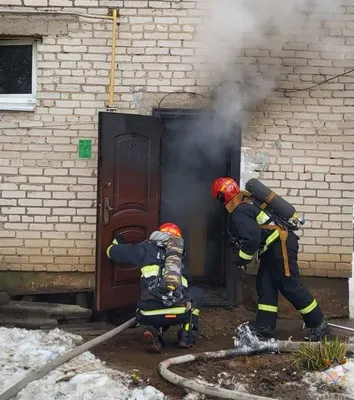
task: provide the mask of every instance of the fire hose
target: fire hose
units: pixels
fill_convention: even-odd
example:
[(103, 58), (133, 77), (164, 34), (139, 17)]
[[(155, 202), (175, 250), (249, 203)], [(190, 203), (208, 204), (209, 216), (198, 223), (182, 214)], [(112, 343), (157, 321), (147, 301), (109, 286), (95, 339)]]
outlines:
[[(306, 342), (278, 341), (273, 340), (263, 341), (258, 338), (249, 328), (246, 322), (237, 327), (237, 332), (240, 339), (234, 338), (234, 348), (232, 349), (210, 352), (206, 352), (194, 354), (189, 354), (164, 360), (159, 364), (158, 369), (161, 376), (172, 384), (176, 385), (188, 390), (215, 397), (226, 399), (249, 400), (269, 400), (273, 398), (254, 395), (238, 391), (211, 386), (191, 380), (169, 370), (171, 366), (183, 364), (195, 361), (203, 361), (207, 360), (249, 355), (262, 352), (279, 353), (291, 353), (297, 351), (301, 345), (310, 344)], [(347, 353), (354, 353), (354, 344), (347, 344)], [(354, 400), (354, 397), (346, 395), (341, 395), (341, 400)], [(315, 342), (310, 345), (316, 348), (320, 346), (322, 342)]]
[[(158, 369), (161, 376), (171, 383), (189, 390), (216, 397), (228, 399), (249, 400), (270, 400), (271, 398), (253, 395), (242, 392), (220, 388), (213, 387), (190, 380), (169, 370), (171, 366), (200, 360), (204, 361), (207, 360), (249, 355), (262, 352), (279, 353), (290, 353), (294, 352), (301, 346), (308, 342), (276, 341), (272, 340), (262, 341), (251, 332), (247, 323), (237, 326), (238, 339), (234, 336), (234, 348), (220, 351), (189, 354), (164, 360), (159, 364)], [(43, 377), (58, 367), (83, 353), (123, 332), (127, 329), (135, 326), (136, 322), (135, 316), (123, 324), (98, 337), (83, 344), (62, 355), (35, 371), (29, 374), (24, 378), (8, 389), (0, 394), (0, 400), (9, 400), (15, 396), (30, 383)], [(347, 346), (348, 353), (354, 353), (354, 344), (349, 343)], [(341, 400), (354, 400), (354, 397), (345, 396)], [(320, 346), (320, 342), (310, 344), (315, 347)]]

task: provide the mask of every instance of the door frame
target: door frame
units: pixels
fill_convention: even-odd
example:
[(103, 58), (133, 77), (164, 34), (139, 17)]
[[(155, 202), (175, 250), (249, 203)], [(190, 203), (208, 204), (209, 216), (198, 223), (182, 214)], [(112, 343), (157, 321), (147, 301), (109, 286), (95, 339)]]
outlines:
[[(242, 288), (241, 275), (239, 269), (232, 266), (230, 249), (227, 244), (227, 238), (226, 236), (223, 245), (223, 257), (224, 269), (223, 274), (228, 301), (231, 307), (238, 307), (242, 302)], [(242, 128), (240, 124), (235, 124), (234, 133), (234, 139), (230, 147), (227, 162), (226, 162), (230, 177), (233, 178), (240, 186), (241, 163)], [(191, 116), (191, 117), (208, 110), (207, 108), (188, 109), (188, 108), (161, 108), (154, 107), (152, 110), (152, 116), (155, 116), (159, 118), (166, 117)], [(229, 232), (230, 220), (230, 216), (225, 213), (224, 225)], [(161, 201), (161, 183), (160, 185), (160, 203)], [(159, 220), (161, 217), (160, 208), (159, 210)], [(162, 171), (160, 171), (160, 181), (162, 176)], [(163, 137), (160, 144), (162, 144)]]
[[(239, 268), (232, 265), (233, 264), (231, 259), (233, 250), (228, 245), (226, 250), (227, 256), (226, 266), (227, 282), (227, 296), (231, 307), (237, 307), (243, 303), (242, 288), (242, 281), (241, 272)], [(234, 179), (240, 187), (241, 171), (242, 136), (242, 129), (240, 124), (234, 126), (234, 145), (229, 148), (229, 158), (228, 160), (229, 164), (228, 168), (230, 177)], [(227, 212), (227, 229), (230, 230), (231, 217)]]

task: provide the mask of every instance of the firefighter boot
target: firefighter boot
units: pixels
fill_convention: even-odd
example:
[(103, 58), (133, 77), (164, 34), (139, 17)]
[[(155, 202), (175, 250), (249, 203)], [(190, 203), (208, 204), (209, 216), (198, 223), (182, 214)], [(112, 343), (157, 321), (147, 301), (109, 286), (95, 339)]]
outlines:
[(146, 352), (153, 353), (159, 353), (164, 343), (163, 344), (162, 334), (161, 330), (158, 329), (152, 326), (145, 326), (143, 337), (144, 348)]
[(324, 319), (319, 325), (313, 328), (310, 328), (310, 333), (307, 339), (311, 341), (316, 342), (320, 341), (331, 333), (331, 329), (327, 322)]
[(188, 348), (195, 344), (195, 338), (192, 332), (193, 328), (192, 324), (187, 323), (187, 324), (182, 325), (181, 329), (178, 332), (178, 346), (181, 348)]
[(269, 325), (255, 326), (257, 325), (250, 325), (250, 327), (251, 331), (255, 333), (260, 340), (268, 340), (273, 338), (276, 339), (275, 329), (273, 328)]

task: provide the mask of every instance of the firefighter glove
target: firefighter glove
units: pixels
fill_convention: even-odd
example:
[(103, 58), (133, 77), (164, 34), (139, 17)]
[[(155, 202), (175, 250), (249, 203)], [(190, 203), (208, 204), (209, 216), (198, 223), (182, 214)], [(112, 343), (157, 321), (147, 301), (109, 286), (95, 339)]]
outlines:
[(120, 244), (124, 244), (125, 242), (125, 241), (123, 237), (120, 233), (116, 233), (112, 242), (112, 244), (116, 245)]
[(156, 231), (152, 232), (149, 238), (149, 241), (153, 243), (157, 243), (160, 242), (165, 245), (166, 245), (169, 239), (170, 239), (170, 235), (168, 233), (159, 231)]

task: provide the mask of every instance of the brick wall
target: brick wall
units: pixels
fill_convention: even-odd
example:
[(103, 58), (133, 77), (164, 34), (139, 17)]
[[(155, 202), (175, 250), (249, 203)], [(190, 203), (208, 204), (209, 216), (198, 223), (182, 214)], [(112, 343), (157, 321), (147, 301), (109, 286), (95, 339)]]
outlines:
[[(38, 49), (38, 100), (35, 112), (0, 112), (0, 270), (51, 271), (94, 271), (96, 193), (96, 159), (80, 161), (77, 154), (78, 138), (92, 138), (97, 148), (97, 114), (107, 104), (110, 66), (111, 21), (62, 16), (50, 17), (26, 16), (26, 24), (23, 17), (7, 14), (0, 17), (0, 32), (12, 35), (44, 34)], [(301, 240), (301, 264), (303, 273), (308, 275), (351, 276), (353, 179), (353, 87), (352, 78), (348, 75), (312, 90), (286, 94), (278, 93), (270, 95), (250, 116), (249, 123), (245, 124), (243, 143), (243, 181), (253, 172), (279, 193), (287, 196), (308, 221)], [(0, 8), (11, 6), (15, 10), (35, 10), (33, 6), (106, 15), (110, 7), (119, 7), (120, 23), (118, 30), (115, 102), (121, 112), (149, 114), (167, 92), (180, 91), (206, 92), (212, 83), (210, 71), (194, 63), (197, 45), (195, 36), (203, 14), (194, 1), (37, 0), (0, 0)], [(243, 61), (251, 66), (282, 65), (278, 87), (306, 87), (339, 73), (354, 65), (349, 51), (354, 38), (354, 7), (344, 7), (336, 22), (329, 21), (321, 25), (317, 35), (307, 42), (300, 37), (284, 45), (282, 50), (270, 52), (267, 48), (242, 52)], [(163, 106), (188, 106), (200, 105), (198, 98), (176, 93), (164, 101)], [(328, 51), (328, 45), (336, 43), (335, 51)], [(349, 53), (343, 57), (344, 46)]]
[[(353, 74), (335, 79), (308, 90), (287, 93), (275, 92), (252, 112), (244, 128), (243, 153), (243, 182), (253, 176), (259, 178), (292, 203), (307, 222), (299, 233), (301, 237), (299, 259), (302, 274), (310, 276), (339, 277), (352, 277), (353, 231), (354, 166), (353, 93)], [(353, 68), (354, 7), (345, 6), (340, 9), (338, 14), (330, 16), (320, 24), (312, 37), (296, 36), (291, 42), (285, 43), (280, 51), (272, 51), (265, 46), (257, 51), (252, 51), (252, 57), (247, 57), (250, 65), (268, 65), (270, 59), (279, 61), (282, 70), (277, 80), (277, 87), (287, 90), (305, 89), (343, 73)]]

